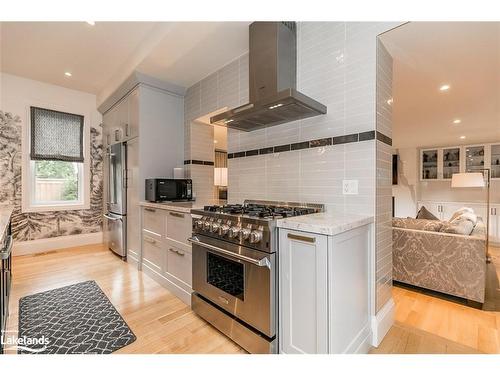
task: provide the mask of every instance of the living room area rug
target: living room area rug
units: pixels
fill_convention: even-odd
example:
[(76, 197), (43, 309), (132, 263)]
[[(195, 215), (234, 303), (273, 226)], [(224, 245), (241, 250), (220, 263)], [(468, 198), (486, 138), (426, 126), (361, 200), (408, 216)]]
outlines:
[(25, 344), (18, 347), (18, 354), (109, 354), (135, 341), (136, 337), (127, 324), (95, 281), (91, 280), (79, 283), (31, 295), (23, 297), (19, 300), (19, 337), (24, 339)]

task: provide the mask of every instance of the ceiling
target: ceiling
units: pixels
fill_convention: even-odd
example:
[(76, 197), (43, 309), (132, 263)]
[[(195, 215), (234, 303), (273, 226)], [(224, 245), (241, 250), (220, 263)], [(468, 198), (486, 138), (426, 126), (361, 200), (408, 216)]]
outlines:
[[(96, 22), (94, 26), (84, 22), (1, 22), (1, 71), (16, 75), (98, 95), (100, 103), (135, 70), (181, 86), (188, 87), (239, 56), (248, 51), (248, 22)], [(72, 77), (65, 77), (64, 72), (72, 72)]]
[[(500, 23), (474, 22), (412, 22), (381, 35), (381, 40), (393, 58), (393, 144), (395, 148), (439, 146), (477, 143), (477, 142), (500, 141)], [(439, 91), (439, 87), (449, 83), (450, 89), (446, 91)], [(462, 120), (459, 124), (452, 123), (456, 119)]]
[(248, 30), (249, 22), (178, 22), (173, 25), (166, 35), (150, 53), (138, 67), (139, 71), (155, 77), (184, 87), (188, 87), (217, 70), (232, 60), (240, 56), (248, 51)]

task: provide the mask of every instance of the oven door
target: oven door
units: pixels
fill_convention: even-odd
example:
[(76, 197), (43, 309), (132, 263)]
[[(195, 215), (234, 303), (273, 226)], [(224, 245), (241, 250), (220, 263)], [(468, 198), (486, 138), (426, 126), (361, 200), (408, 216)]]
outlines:
[(270, 338), (274, 337), (276, 332), (275, 275), (275, 254), (266, 253), (207, 237), (199, 234), (191, 238), (193, 266), (192, 270), (193, 280), (193, 290), (228, 312), (264, 334)]

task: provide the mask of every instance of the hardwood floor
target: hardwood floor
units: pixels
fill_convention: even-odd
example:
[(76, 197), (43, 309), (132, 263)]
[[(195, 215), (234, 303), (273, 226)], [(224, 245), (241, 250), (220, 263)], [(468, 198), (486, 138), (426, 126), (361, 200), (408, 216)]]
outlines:
[(244, 353), (245, 351), (194, 314), (183, 302), (136, 268), (122, 261), (102, 246), (90, 245), (67, 250), (49, 252), (41, 255), (15, 257), (13, 261), (13, 280), (8, 329), (17, 331), (18, 319), (18, 302), (20, 297), (88, 280), (95, 280), (125, 320), (137, 337), (135, 342), (121, 349), (115, 353)]
[[(488, 266), (486, 302), (484, 306), (485, 310), (480, 310), (457, 303), (410, 290), (397, 287), (393, 287), (393, 295), (396, 307), (395, 319), (396, 323), (391, 329), (378, 349), (373, 350), (374, 353), (411, 353), (415, 351), (427, 353), (443, 353), (456, 351), (474, 353), (500, 353), (500, 310), (494, 308), (500, 305), (498, 279), (500, 275), (500, 248), (490, 248), (492, 263)], [(418, 347), (411, 344), (418, 341)]]
[[(138, 340), (115, 353), (245, 353), (245, 351), (194, 314), (184, 303), (153, 280), (118, 258), (102, 246), (91, 245), (67, 250), (54, 251), (34, 256), (15, 257), (13, 264), (13, 281), (8, 330), (17, 330), (19, 297), (92, 279), (96, 281), (136, 335)], [(372, 350), (375, 354), (390, 353), (500, 353), (500, 312), (479, 310), (411, 290), (393, 287), (393, 296), (396, 304), (395, 323), (379, 347)], [(500, 249), (493, 249), (492, 254), (500, 278)], [(489, 288), (490, 306), (495, 307), (496, 294)], [(498, 290), (498, 278), (490, 277), (490, 286)]]

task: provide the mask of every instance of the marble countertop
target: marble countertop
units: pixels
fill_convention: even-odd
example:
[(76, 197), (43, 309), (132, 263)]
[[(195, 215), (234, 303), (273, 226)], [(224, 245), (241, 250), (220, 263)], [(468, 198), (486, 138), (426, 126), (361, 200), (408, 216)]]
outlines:
[(168, 210), (185, 213), (190, 213), (192, 209), (198, 209), (203, 208), (205, 204), (198, 202), (167, 202), (157, 203), (142, 201), (138, 203), (143, 207), (147, 207)]
[(0, 206), (0, 243), (3, 243), (5, 236), (7, 232), (7, 229), (13, 210), (11, 207), (5, 206)]
[(295, 230), (307, 232), (328, 235), (336, 235), (361, 226), (369, 224), (374, 222), (374, 217), (369, 215), (347, 214), (331, 212), (332, 213), (319, 213), (293, 217), (280, 219), (277, 222), (277, 226), (280, 228)]

